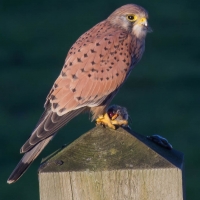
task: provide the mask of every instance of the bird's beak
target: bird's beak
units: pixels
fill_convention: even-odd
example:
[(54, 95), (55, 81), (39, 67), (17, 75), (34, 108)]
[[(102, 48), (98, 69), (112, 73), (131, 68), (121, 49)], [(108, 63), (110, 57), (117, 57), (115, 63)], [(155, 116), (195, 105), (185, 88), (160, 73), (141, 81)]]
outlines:
[(147, 32), (152, 32), (153, 30), (152, 29), (148, 24), (148, 22), (146, 18), (144, 17), (138, 20), (140, 21), (138, 23), (142, 25), (146, 28)]

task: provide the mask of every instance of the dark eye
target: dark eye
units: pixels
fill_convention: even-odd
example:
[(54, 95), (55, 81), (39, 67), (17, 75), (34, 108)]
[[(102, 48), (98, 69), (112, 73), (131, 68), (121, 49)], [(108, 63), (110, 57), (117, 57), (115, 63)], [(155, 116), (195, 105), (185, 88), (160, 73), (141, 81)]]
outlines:
[(137, 17), (134, 15), (127, 15), (127, 19), (132, 22), (135, 21), (136, 21)]
[(132, 16), (128, 16), (128, 17), (129, 20), (133, 20), (135, 18)]

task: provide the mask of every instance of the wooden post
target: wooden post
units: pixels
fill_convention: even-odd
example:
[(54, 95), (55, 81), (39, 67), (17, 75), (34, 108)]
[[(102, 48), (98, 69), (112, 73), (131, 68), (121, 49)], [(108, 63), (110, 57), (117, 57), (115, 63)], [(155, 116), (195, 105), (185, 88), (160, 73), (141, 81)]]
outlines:
[(183, 154), (173, 149), (169, 150), (157, 145), (143, 136), (126, 130), (122, 128), (114, 130), (98, 126), (86, 133), (69, 145), (59, 151), (43, 162), (39, 169), (40, 200), (183, 200), (183, 161)]

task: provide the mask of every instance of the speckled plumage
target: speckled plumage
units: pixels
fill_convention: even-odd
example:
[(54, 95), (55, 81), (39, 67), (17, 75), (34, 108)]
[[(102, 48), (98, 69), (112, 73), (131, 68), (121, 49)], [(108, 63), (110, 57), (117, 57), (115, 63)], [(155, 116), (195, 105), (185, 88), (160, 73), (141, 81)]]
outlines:
[[(93, 114), (93, 119), (104, 113), (110, 102), (129, 74), (131, 70), (141, 58), (144, 51), (145, 43), (145, 37), (148, 30), (147, 20), (148, 16), (146, 10), (139, 6), (133, 4), (129, 4), (121, 7), (115, 11), (105, 20), (99, 23), (80, 37), (74, 44), (69, 51), (62, 70), (59, 76), (55, 82), (46, 100), (44, 112), (32, 134), (25, 144), (21, 147), (21, 153), (26, 153), (9, 178), (8, 183), (14, 182), (19, 178), (38, 155), (57, 131), (77, 115), (86, 110), (90, 110)], [(131, 22), (126, 18), (130, 14), (134, 14), (138, 20)]]
[(144, 47), (142, 43), (137, 41), (137, 38), (134, 38), (127, 32), (111, 25), (109, 21), (103, 21), (80, 37), (77, 41), (71, 48), (69, 52), (64, 66), (60, 75), (56, 81), (52, 90), (48, 97), (47, 102), (48, 104), (49, 99), (52, 105), (52, 110), (60, 115), (67, 113), (75, 108), (79, 108), (85, 106), (92, 107), (100, 105), (105, 100), (107, 96), (118, 88), (122, 84), (131, 68), (138, 62), (142, 54)]

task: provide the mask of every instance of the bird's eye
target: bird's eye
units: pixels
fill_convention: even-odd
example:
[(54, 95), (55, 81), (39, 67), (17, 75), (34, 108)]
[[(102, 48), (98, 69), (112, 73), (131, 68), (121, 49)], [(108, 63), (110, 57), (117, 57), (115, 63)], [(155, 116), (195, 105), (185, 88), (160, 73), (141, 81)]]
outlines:
[(132, 22), (136, 21), (137, 17), (134, 15), (127, 15), (127, 19), (131, 22)]

